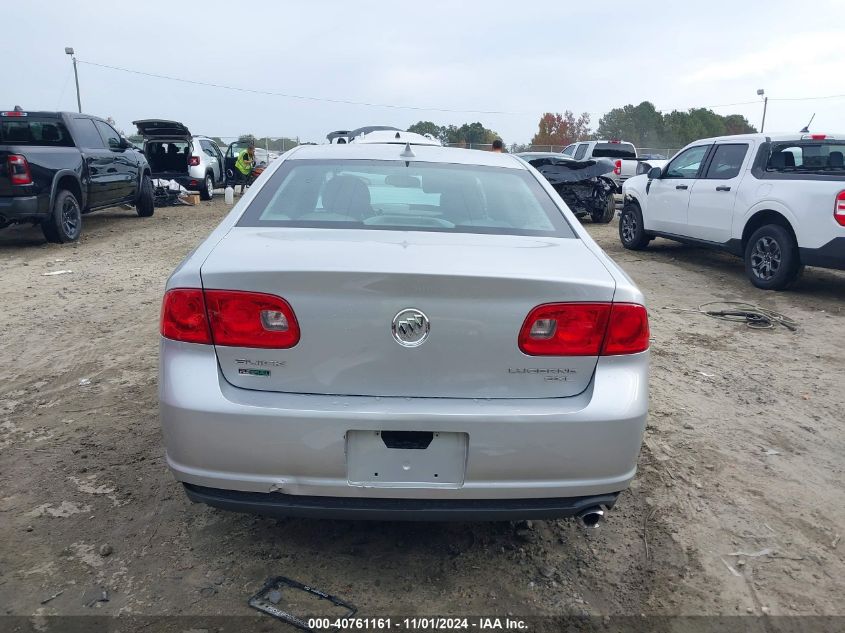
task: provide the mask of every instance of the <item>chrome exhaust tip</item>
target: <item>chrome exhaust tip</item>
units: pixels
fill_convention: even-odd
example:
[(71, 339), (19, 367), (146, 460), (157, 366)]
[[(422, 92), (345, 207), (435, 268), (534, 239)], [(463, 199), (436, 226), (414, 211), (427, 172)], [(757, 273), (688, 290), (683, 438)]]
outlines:
[(585, 529), (598, 529), (604, 521), (606, 510), (602, 505), (584, 510), (577, 515), (577, 519), (580, 526)]

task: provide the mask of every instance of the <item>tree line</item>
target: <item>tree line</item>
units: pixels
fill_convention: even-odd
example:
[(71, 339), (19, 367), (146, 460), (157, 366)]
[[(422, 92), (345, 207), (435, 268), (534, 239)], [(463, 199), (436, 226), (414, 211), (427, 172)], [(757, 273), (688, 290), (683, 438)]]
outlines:
[[(590, 113), (584, 113), (578, 116), (568, 109), (562, 113), (546, 112), (540, 118), (537, 132), (528, 144), (511, 144), (511, 151), (526, 151), (532, 146), (564, 146), (574, 142), (599, 138), (626, 140), (639, 147), (664, 148), (679, 148), (697, 139), (709, 137), (757, 132), (744, 116), (738, 114), (720, 115), (706, 108), (693, 108), (686, 111), (675, 110), (665, 113), (659, 112), (651, 102), (645, 101), (637, 105), (630, 104), (613, 109), (600, 118), (595, 131), (591, 127)], [(445, 144), (465, 146), (491, 143), (499, 135), (479, 122), (457, 125), (439, 125), (430, 121), (420, 121), (408, 127), (408, 131), (423, 134), (430, 134)]]
[[(699, 138), (757, 132), (744, 116), (738, 114), (720, 115), (706, 108), (693, 108), (686, 111), (675, 110), (665, 113), (658, 111), (651, 102), (645, 101), (637, 105), (629, 104), (609, 111), (599, 119), (598, 126), (593, 131), (589, 112), (576, 117), (570, 109), (560, 113), (545, 112), (539, 119), (537, 132), (528, 144), (510, 144), (510, 151), (528, 151), (532, 146), (554, 146), (559, 148), (574, 142), (599, 138), (626, 140), (639, 147), (662, 148), (679, 148)], [(465, 147), (488, 145), (499, 137), (498, 133), (479, 122), (443, 125), (430, 121), (419, 121), (408, 127), (409, 132), (431, 135), (444, 144)], [(250, 134), (239, 136), (239, 141), (255, 140), (256, 147), (278, 152), (290, 149), (300, 143), (299, 138), (258, 138)], [(227, 145), (218, 137), (210, 137), (220, 145)], [(129, 140), (140, 141), (142, 137), (132, 136)]]

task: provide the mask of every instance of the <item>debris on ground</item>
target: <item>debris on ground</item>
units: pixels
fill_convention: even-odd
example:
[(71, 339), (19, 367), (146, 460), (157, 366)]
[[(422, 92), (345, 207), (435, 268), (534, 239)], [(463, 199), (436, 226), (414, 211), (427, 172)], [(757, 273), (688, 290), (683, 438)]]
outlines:
[(40, 604), (44, 605), (63, 594), (65, 590), (61, 590), (46, 598), (42, 600)]
[[(357, 607), (335, 596), (283, 576), (277, 576), (267, 580), (262, 588), (248, 600), (249, 606), (255, 609), (306, 631), (312, 630), (307, 623), (308, 618), (315, 615), (306, 613), (301, 616), (295, 615), (277, 606), (283, 600), (283, 593), (293, 591), (302, 592), (308, 597), (314, 597), (318, 601), (325, 601), (344, 611), (328, 619), (342, 618), (349, 618), (357, 613)], [(286, 601), (289, 603), (297, 599)]]
[(74, 271), (70, 270), (68, 270), (62, 269), (64, 270), (49, 271), (51, 272), (42, 273), (42, 276), (53, 276), (72, 273)]
[(104, 589), (100, 589), (97, 595), (92, 599), (85, 603), (85, 606), (89, 608), (93, 607), (96, 603), (104, 603), (109, 602), (109, 594), (108, 590)]
[(744, 322), (750, 329), (773, 329), (776, 325), (780, 325), (792, 331), (796, 331), (799, 327), (795, 320), (783, 314), (750, 303), (729, 301), (714, 301), (700, 304), (697, 309), (667, 308), (681, 313), (698, 313), (713, 318), (735, 322)]

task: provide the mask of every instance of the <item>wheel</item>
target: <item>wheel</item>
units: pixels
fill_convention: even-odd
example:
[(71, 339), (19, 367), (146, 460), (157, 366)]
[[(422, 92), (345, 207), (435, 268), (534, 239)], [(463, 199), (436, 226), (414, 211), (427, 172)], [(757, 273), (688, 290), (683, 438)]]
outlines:
[(620, 216), (619, 227), (619, 237), (624, 248), (631, 250), (641, 250), (645, 248), (652, 239), (644, 230), (642, 215), (640, 208), (636, 203), (629, 202), (625, 204)]
[(595, 212), (591, 214), (592, 223), (601, 223), (605, 224), (611, 222), (615, 215), (616, 210), (614, 197), (612, 193), (607, 194), (607, 202), (603, 211), (599, 212)]
[(746, 245), (745, 252), (745, 264), (746, 272), (752, 284), (759, 288), (767, 290), (779, 290), (786, 289), (798, 279), (803, 269), (801, 264), (797, 245), (793, 236), (787, 228), (776, 224), (770, 224), (759, 228), (752, 234)]
[(139, 196), (135, 206), (138, 216), (143, 217), (151, 217), (154, 213), (154, 192), (152, 182), (148, 175), (144, 175), (142, 179)]
[(65, 243), (78, 240), (82, 230), (82, 215), (80, 205), (73, 193), (67, 190), (59, 190), (54, 201), (51, 215), (42, 222), (42, 231), (48, 242), (57, 243)]
[(201, 200), (206, 200), (204, 201), (212, 200), (214, 193), (214, 188), (213, 177), (211, 173), (207, 173), (203, 185), (199, 191)]

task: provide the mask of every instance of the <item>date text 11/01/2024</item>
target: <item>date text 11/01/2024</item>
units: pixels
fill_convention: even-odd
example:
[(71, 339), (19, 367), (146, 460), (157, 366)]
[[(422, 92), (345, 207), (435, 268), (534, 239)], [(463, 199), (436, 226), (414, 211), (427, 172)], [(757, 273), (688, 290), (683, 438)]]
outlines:
[(521, 619), (489, 617), (467, 618), (421, 617), (412, 618), (312, 618), (308, 620), (308, 628), (315, 630), (387, 630), (396, 629), (419, 630), (493, 630), (514, 631), (527, 630), (528, 624)]

